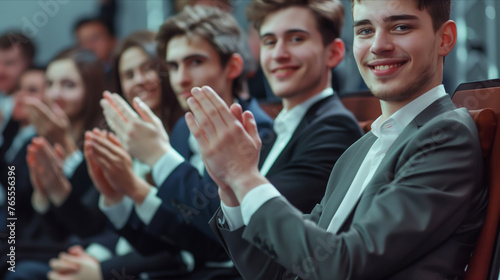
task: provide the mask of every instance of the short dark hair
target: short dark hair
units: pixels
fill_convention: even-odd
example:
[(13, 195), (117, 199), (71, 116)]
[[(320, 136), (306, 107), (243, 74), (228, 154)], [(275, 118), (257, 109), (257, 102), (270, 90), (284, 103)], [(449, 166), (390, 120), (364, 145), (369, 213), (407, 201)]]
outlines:
[(22, 53), (25, 59), (30, 60), (28, 61), (33, 62), (36, 52), (35, 47), (32, 41), (27, 37), (21, 33), (12, 31), (3, 34), (0, 38), (0, 50), (7, 50), (15, 47), (19, 49)]
[(83, 26), (90, 23), (97, 23), (103, 26), (111, 37), (115, 37), (115, 32), (114, 27), (111, 21), (104, 19), (100, 17), (84, 17), (86, 18), (82, 18), (76, 22), (73, 29), (73, 33), (75, 33)]
[(313, 14), (315, 18), (317, 27), (322, 37), (323, 42), (325, 46), (334, 41), (335, 39), (340, 37), (345, 15), (344, 6), (340, 1), (336, 0), (255, 0), (247, 7), (246, 12), (248, 20), (253, 23), (254, 27), (259, 31), (263, 22), (268, 15), (282, 9), (293, 7), (303, 7), (309, 9)]
[[(451, 9), (451, 0), (414, 0), (417, 4), (419, 10), (427, 10), (432, 18), (434, 31), (437, 31), (444, 23), (450, 19)], [(354, 7), (355, 2), (361, 2), (361, 0), (351, 0), (352, 3), (352, 7)]]
[[(158, 44), (158, 55), (165, 61), (167, 46), (170, 40), (175, 37), (184, 35), (188, 37), (195, 36), (199, 36), (204, 39), (214, 48), (218, 55), (222, 66), (226, 66), (233, 54), (238, 53), (247, 61), (242, 34), (237, 22), (231, 14), (223, 11), (218, 8), (209, 6), (186, 6), (183, 11), (175, 16), (171, 17), (161, 26), (157, 36)], [(244, 73), (234, 80), (232, 90), (234, 95), (241, 91), (243, 87)]]

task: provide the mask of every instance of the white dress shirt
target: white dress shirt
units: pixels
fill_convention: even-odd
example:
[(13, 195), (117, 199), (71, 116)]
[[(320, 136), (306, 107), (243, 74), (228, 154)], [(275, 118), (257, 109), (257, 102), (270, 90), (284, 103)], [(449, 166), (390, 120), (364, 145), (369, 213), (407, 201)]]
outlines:
[[(264, 176), (266, 176), (280, 154), (287, 145), (300, 122), (301, 122), (310, 107), (319, 101), (334, 94), (333, 88), (328, 88), (324, 90), (289, 110), (284, 109), (279, 113), (274, 122), (273, 128), (277, 136), (276, 140), (273, 145), (261, 168), (260, 173)], [(226, 214), (226, 221), (230, 229), (235, 228), (235, 229), (243, 225), (243, 218), (241, 214), (244, 211), (239, 206), (235, 207), (230, 207), (221, 202), (222, 211)], [(275, 189), (273, 191), (265, 192), (260, 192), (263, 196), (244, 206), (251, 209), (245, 209), (245, 211), (255, 211), (266, 201), (281, 194)]]
[(12, 114), (14, 104), (12, 95), (7, 96), (0, 92), (0, 112), (2, 116), (1, 118), (0, 125), (0, 146), (4, 145), (3, 144), (3, 132), (8, 122), (10, 121)]
[[(372, 132), (377, 138), (365, 157), (345, 197), (334, 216), (328, 228), (329, 231), (336, 232), (345, 218), (350, 212), (366, 186), (371, 179), (387, 151), (405, 127), (419, 114), (431, 104), (442, 97), (447, 96), (443, 84), (432, 89), (409, 103), (385, 120), (380, 117), (372, 124)], [(262, 184), (248, 192), (241, 202), (241, 218), (234, 219), (228, 216), (237, 214), (237, 210), (227, 211), (227, 206), (222, 207), (225, 218), (228, 224), (230, 230), (235, 230), (244, 225), (248, 225), (252, 216), (264, 203), (273, 198), (281, 195), (272, 184)], [(234, 223), (234, 221), (242, 221), (243, 224)]]

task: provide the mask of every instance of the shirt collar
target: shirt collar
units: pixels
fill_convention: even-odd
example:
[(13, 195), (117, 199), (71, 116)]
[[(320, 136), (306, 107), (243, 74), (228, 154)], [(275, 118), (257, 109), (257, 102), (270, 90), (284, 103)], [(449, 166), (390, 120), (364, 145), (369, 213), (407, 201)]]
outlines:
[(381, 116), (374, 121), (371, 127), (373, 134), (379, 138), (388, 135), (399, 135), (402, 131), (414, 118), (435, 101), (447, 95), (443, 85), (439, 85), (413, 100), (397, 111), (384, 121), (381, 121)]
[(334, 94), (333, 88), (327, 88), (308, 99), (300, 104), (295, 106), (290, 110), (283, 109), (276, 117), (273, 126), (275, 131), (278, 135), (288, 131), (294, 131), (311, 106), (316, 103), (316, 102)]

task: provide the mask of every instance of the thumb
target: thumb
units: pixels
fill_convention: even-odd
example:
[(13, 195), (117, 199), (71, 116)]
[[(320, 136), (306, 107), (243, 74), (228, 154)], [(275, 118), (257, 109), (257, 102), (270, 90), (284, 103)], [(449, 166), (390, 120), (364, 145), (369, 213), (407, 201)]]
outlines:
[(52, 107), (52, 111), (53, 111), (57, 119), (62, 120), (68, 120), (66, 113), (63, 110), (57, 103), (54, 103)]
[(81, 255), (85, 253), (85, 252), (82, 246), (78, 245), (75, 245), (73, 246), (68, 249), (68, 253), (75, 256)]
[(255, 119), (253, 115), (250, 111), (245, 111), (243, 114), (243, 120), (244, 120), (243, 124), (247, 133), (251, 136), (255, 143), (260, 143), (260, 137), (258, 131), (257, 125)]
[(139, 97), (135, 97), (133, 100), (133, 106), (134, 108), (145, 121), (152, 123), (156, 116), (152, 111)]

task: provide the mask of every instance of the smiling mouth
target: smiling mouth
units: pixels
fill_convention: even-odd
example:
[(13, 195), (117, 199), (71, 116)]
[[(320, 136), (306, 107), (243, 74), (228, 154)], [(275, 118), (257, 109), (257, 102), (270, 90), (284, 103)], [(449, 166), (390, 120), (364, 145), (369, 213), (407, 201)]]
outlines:
[(375, 70), (386, 70), (394, 68), (399, 67), (405, 64), (406, 63), (399, 63), (397, 64), (380, 65), (372, 66), (368, 66), (371, 68)]

